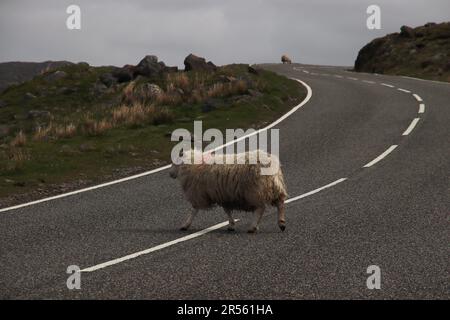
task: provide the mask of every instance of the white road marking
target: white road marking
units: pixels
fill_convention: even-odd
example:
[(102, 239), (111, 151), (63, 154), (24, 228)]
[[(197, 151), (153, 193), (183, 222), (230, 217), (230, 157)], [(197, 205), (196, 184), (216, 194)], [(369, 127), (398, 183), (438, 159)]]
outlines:
[(418, 113), (424, 113), (425, 109), (425, 106), (422, 102), (419, 106), (419, 110)]
[(384, 158), (395, 149), (398, 145), (392, 145), (385, 151), (373, 160), (363, 166), (366, 167), (370, 167), (372, 166)]
[(356, 81), (360, 79), (353, 77), (347, 77), (347, 79), (354, 80)]
[(411, 91), (405, 89), (399, 88), (397, 90), (407, 93), (411, 93)]
[(450, 83), (448, 82), (438, 81), (434, 80), (430, 80), (417, 78), (405, 76), (400, 76), (403, 78), (416, 80), (426, 82), (430, 82), (434, 83), (450, 85)]
[[(144, 255), (169, 247), (177, 244), (183, 242), (199, 237), (206, 234), (210, 232), (222, 228), (230, 223), (226, 220), (225, 222), (219, 223), (210, 227), (188, 235), (153, 247), (140, 251), (118, 258), (102, 263), (89, 267), (80, 270), (80, 272), (91, 272), (124, 262), (138, 257)], [(341, 178), (331, 183), (306, 193), (289, 199), (285, 201), (286, 204), (295, 201), (312, 195), (346, 180), (348, 178)], [(239, 219), (235, 219), (235, 221), (239, 221)]]
[[(199, 237), (205, 234), (228, 225), (230, 223), (227, 221), (212, 226), (210, 227), (177, 239), (158, 245), (154, 247), (131, 254), (99, 264), (80, 270), (80, 272), (92, 272), (113, 265), (132, 259), (139, 257), (139, 256), (148, 254), (171, 246), (179, 243)], [(238, 221), (238, 219), (235, 220)]]
[(337, 184), (346, 180), (348, 179), (346, 178), (341, 178), (331, 183), (316, 189), (306, 193), (289, 199), (285, 201), (285, 203), (289, 203), (306, 197), (319, 192), (327, 188), (329, 188)]
[(382, 83), (381, 84), (381, 85), (392, 88), (394, 88), (394, 86), (390, 84)]
[(405, 136), (410, 134), (411, 132), (415, 127), (420, 119), (421, 118), (415, 118), (415, 120), (414, 118), (408, 127), (403, 133), (402, 135)]
[(305, 70), (302, 70), (303, 72), (309, 74), (309, 71)]
[(318, 73), (311, 72), (310, 74), (313, 75), (318, 75)]
[(418, 102), (422, 102), (423, 101), (421, 97), (419, 95), (415, 94), (412, 95), (416, 98), (416, 99)]
[(330, 74), (326, 73), (321, 74), (324, 76), (330, 76)]
[(339, 78), (343, 78), (343, 76), (339, 75), (334, 75), (334, 77)]
[[(171, 168), (171, 164), (161, 167), (145, 172), (131, 176), (97, 185), (85, 188), (62, 194), (37, 200), (9, 207), (4, 208), (0, 208), (0, 213), (9, 211), (33, 205), (49, 201), (58, 199), (77, 194), (109, 186), (142, 177), (161, 171)], [(304, 82), (298, 79), (293, 79), (295, 80), (303, 85), (307, 90), (307, 95), (303, 101), (288, 112), (272, 123), (265, 127), (247, 135), (234, 140), (219, 147), (213, 150), (220, 149), (237, 142), (259, 133), (263, 131), (271, 128), (278, 124), (300, 108), (304, 106), (312, 97), (312, 89)]]
[(376, 83), (374, 81), (366, 80), (361, 80), (366, 83), (372, 84)]

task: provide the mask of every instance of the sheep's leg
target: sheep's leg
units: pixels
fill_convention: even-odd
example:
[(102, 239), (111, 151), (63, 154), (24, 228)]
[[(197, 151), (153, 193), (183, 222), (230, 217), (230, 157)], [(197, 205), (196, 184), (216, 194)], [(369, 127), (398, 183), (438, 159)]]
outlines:
[(284, 198), (282, 199), (280, 199), (277, 204), (278, 214), (278, 225), (282, 232), (283, 231), (284, 231), (286, 227), (285, 224), (285, 213), (284, 202)]
[(199, 210), (197, 209), (193, 209), (189, 215), (186, 221), (180, 229), (180, 230), (184, 231), (188, 229), (192, 223), (192, 222)]
[(248, 231), (250, 233), (255, 233), (258, 229), (259, 224), (263, 216), (265, 208), (264, 207), (260, 207), (256, 209), (255, 214), (255, 219), (251, 227)]
[(234, 231), (235, 229), (235, 222), (232, 216), (232, 211), (230, 210), (225, 210), (225, 211), (227, 215), (229, 220), (229, 224), (227, 230), (230, 231)]

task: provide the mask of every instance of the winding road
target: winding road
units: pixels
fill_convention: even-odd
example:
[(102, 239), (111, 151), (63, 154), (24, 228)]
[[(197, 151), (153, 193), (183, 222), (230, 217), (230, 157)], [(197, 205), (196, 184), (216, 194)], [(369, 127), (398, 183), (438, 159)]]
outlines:
[[(167, 170), (161, 170), (99, 187), (35, 203), (0, 210), (0, 299), (140, 298), (149, 299), (305, 299), (328, 298), (382, 299), (389, 298), (450, 299), (450, 272), (449, 255), (450, 233), (450, 84), (402, 77), (348, 72), (344, 67), (293, 64), (289, 65), (267, 64), (262, 67), (302, 81), (309, 91), (308, 97), (295, 111), (274, 126), (280, 129), (280, 156), (290, 197), (286, 206), (287, 228), (283, 234), (277, 227), (275, 210), (264, 216), (258, 234), (247, 234), (246, 230), (253, 217), (239, 212), (236, 232), (226, 231), (226, 215), (219, 209), (198, 215), (190, 231), (186, 233), (177, 230), (189, 209), (177, 182), (169, 178)], [(80, 266), (81, 289), (69, 290), (66, 285), (69, 265)], [(380, 266), (381, 289), (367, 289), (367, 268), (372, 265)]]

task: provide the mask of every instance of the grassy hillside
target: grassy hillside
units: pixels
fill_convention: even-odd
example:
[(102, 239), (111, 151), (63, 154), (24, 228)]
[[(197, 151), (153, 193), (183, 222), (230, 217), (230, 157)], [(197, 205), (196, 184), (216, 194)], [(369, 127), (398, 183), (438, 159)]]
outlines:
[(213, 71), (172, 71), (150, 76), (138, 76), (131, 80), (108, 84), (108, 76), (118, 68), (112, 67), (93, 67), (82, 63), (65, 66), (38, 76), (30, 81), (10, 87), (0, 95), (0, 206), (59, 193), (153, 168), (170, 162), (170, 151), (174, 143), (170, 142), (170, 133), (177, 128), (193, 129), (193, 120), (203, 120), (204, 128), (259, 128), (286, 112), (305, 97), (304, 89), (295, 82), (272, 72), (252, 69), (245, 65), (230, 65), (219, 67)]
[(450, 22), (437, 24), (429, 23), (421, 27), (413, 28), (405, 26), (401, 28), (400, 33), (393, 33), (381, 38), (377, 38), (362, 48), (359, 53), (355, 65), (355, 71), (385, 74), (404, 75), (434, 80), (445, 81), (450, 82)]

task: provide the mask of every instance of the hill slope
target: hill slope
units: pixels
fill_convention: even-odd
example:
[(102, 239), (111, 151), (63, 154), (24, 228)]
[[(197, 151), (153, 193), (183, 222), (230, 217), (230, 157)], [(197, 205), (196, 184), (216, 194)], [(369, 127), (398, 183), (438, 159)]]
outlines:
[(355, 71), (385, 74), (404, 75), (428, 79), (444, 81), (450, 82), (450, 22), (437, 24), (433, 23), (428, 23), (423, 26), (412, 28), (405, 26), (401, 27), (400, 33), (389, 34), (384, 37), (378, 38), (365, 45), (359, 52), (355, 64)]
[(0, 93), (9, 86), (14, 84), (18, 84), (30, 80), (36, 76), (56, 68), (71, 64), (70, 62), (64, 61), (47, 61), (43, 62), (10, 62), (0, 63)]

